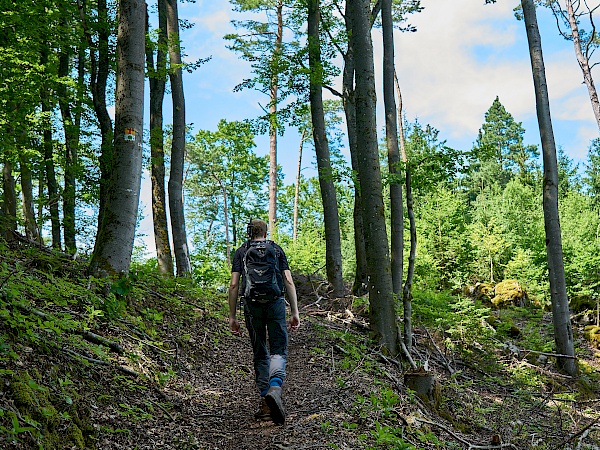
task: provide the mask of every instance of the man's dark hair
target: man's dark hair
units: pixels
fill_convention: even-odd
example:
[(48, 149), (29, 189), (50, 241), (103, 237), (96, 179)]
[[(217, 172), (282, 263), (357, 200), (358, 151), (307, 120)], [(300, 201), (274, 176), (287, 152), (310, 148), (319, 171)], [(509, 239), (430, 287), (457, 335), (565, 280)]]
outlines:
[(267, 228), (267, 224), (263, 220), (257, 219), (253, 219), (251, 223), (252, 224), (251, 239), (261, 238), (266, 236)]

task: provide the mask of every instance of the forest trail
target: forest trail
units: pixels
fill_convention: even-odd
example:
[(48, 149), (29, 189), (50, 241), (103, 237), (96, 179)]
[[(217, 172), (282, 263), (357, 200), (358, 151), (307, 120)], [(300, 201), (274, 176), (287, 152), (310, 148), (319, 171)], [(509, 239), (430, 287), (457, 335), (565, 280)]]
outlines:
[[(284, 388), (284, 397), (287, 413), (285, 426), (276, 426), (270, 421), (258, 421), (252, 416), (259, 402), (254, 383), (251, 352), (247, 334), (237, 338), (228, 334), (227, 323), (211, 320), (210, 327), (222, 327), (218, 340), (213, 339), (208, 331), (199, 329), (197, 334), (190, 330), (192, 338), (188, 349), (179, 355), (180, 377), (160, 391), (149, 392), (148, 396), (128, 395), (112, 404), (127, 404), (147, 411), (149, 404), (173, 404), (171, 409), (153, 408), (152, 417), (139, 422), (133, 421), (127, 424), (128, 433), (111, 433), (100, 436), (98, 448), (176, 449), (237, 450), (272, 449), (303, 449), (332, 448), (330, 444), (336, 444), (341, 449), (362, 448), (357, 436), (331, 433), (326, 424), (332, 422), (350, 421), (349, 411), (356, 393), (349, 395), (344, 391), (350, 388), (346, 379), (343, 389), (336, 380), (335, 361), (334, 355), (316, 355), (310, 349), (323, 348), (322, 333), (320, 337), (312, 320), (303, 320), (300, 330), (290, 333), (287, 379)], [(105, 410), (95, 410), (91, 419), (101, 429), (124, 429), (121, 416)], [(361, 372), (356, 372), (356, 387), (362, 389), (369, 380), (361, 379)]]

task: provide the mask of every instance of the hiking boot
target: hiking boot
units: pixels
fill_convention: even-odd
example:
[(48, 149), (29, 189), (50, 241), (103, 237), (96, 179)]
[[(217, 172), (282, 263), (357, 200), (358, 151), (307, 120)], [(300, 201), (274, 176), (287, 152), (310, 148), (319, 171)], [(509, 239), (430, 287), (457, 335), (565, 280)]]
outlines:
[(275, 424), (279, 425), (283, 425), (285, 422), (285, 412), (282, 399), (282, 388), (278, 386), (271, 386), (265, 398), (267, 404), (270, 409), (270, 414), (271, 418)]
[(265, 420), (270, 419), (271, 415), (271, 411), (265, 399), (265, 397), (261, 397), (260, 400), (257, 411), (254, 414), (254, 418), (258, 420)]

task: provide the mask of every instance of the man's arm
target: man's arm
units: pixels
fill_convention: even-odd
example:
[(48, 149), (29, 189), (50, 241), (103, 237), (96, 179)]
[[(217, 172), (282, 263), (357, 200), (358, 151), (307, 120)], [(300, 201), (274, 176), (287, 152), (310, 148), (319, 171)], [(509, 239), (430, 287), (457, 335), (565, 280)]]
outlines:
[(283, 270), (283, 279), (286, 289), (291, 309), (291, 316), (289, 322), (289, 326), (291, 330), (297, 330), (300, 324), (299, 314), (298, 310), (296, 289), (292, 277), (290, 270)]
[(239, 336), (241, 335), (241, 331), (239, 322), (237, 321), (236, 314), (237, 303), (240, 278), (241, 273), (237, 272), (232, 272), (232, 276), (228, 292), (229, 318), (230, 330), (234, 335)]

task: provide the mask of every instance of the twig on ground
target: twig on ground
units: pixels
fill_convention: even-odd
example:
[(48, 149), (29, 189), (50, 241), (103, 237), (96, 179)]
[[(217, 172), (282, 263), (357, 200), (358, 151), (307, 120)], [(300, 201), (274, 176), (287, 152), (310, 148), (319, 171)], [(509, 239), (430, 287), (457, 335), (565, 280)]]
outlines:
[(117, 342), (111, 341), (104, 337), (88, 331), (84, 331), (80, 333), (84, 339), (95, 344), (107, 346), (108, 347), (115, 352), (121, 355), (125, 352), (124, 350)]
[(426, 330), (427, 335), (442, 359), (442, 363), (450, 373), (452, 375), (455, 371), (447, 360), (445, 356), (441, 351), (435, 342), (427, 328), (427, 327), (424, 326), (425, 332)]
[(400, 340), (401, 347), (410, 364), (412, 368), (416, 370), (417, 368), (417, 366), (409, 352), (403, 340)]
[(110, 363), (106, 361), (96, 359), (85, 356), (75, 352), (67, 348), (62, 348), (61, 350), (66, 353), (74, 357), (83, 359), (95, 364), (104, 366), (113, 367), (122, 372), (126, 374), (131, 376), (138, 377), (139, 375), (135, 372), (122, 366), (118, 365), (114, 365), (114, 366)]
[(552, 446), (552, 450), (556, 450), (564, 448), (564, 446), (568, 443), (572, 441), (584, 433), (593, 426), (600, 421), (600, 417), (595, 418), (593, 421), (576, 433), (566, 439), (553, 448)]
[(171, 415), (167, 409), (160, 404), (152, 400), (148, 399), (149, 402), (154, 405), (161, 409), (171, 420), (171, 421), (175, 422), (175, 418)]
[(468, 446), (468, 449), (487, 450), (509, 448), (518, 449), (514, 444), (486, 445), (479, 445), (473, 444), (469, 442), (462, 438), (446, 427), (438, 423), (433, 422), (419, 418), (415, 418), (420, 422), (435, 426), (441, 429), (462, 443)]
[(152, 344), (147, 341), (128, 334), (126, 333), (122, 333), (126, 336), (152, 348), (167, 354), (171, 355), (172, 352), (176, 352), (176, 349), (168, 350), (161, 349), (161, 348)]

